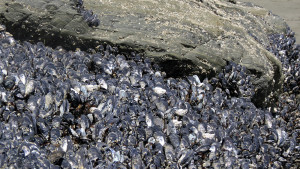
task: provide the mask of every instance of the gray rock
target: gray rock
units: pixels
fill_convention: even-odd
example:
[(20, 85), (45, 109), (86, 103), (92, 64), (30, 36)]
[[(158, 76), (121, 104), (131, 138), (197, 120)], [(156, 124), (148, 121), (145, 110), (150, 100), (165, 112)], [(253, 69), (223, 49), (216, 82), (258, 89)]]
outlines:
[(269, 43), (267, 35), (274, 33), (281, 33), (285, 31), (287, 26), (285, 22), (277, 16), (272, 15), (268, 10), (246, 3), (235, 3), (235, 1), (226, 1), (216, 0), (212, 1), (186, 0), (158, 0), (154, 1), (116, 0), (112, 1), (108, 0), (99, 1), (95, 0), (84, 1), (85, 9), (92, 9), (101, 21), (99, 27), (89, 27), (80, 14), (76, 10), (74, 1), (64, 0), (42, 0), (38, 1), (24, 0), (13, 1), (3, 0), (0, 3), (0, 22), (6, 25), (9, 32), (13, 33), (16, 39), (26, 40), (31, 39), (41, 41), (50, 46), (62, 46), (67, 49), (73, 49), (78, 46), (83, 50), (95, 47), (102, 43), (117, 45), (122, 52), (134, 51), (143, 53), (145, 57), (149, 57), (160, 65), (169, 76), (183, 76), (197, 74), (201, 77), (211, 77), (221, 71), (228, 61), (232, 61), (246, 67), (254, 76), (252, 83), (256, 86), (257, 94), (257, 103), (264, 103), (268, 97), (276, 95), (282, 84), (281, 64), (277, 58), (264, 48)]

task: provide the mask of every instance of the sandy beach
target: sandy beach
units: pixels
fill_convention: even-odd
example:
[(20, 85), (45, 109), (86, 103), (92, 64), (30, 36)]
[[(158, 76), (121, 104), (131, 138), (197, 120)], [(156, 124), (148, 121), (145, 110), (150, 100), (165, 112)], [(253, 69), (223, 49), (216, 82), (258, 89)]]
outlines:
[(270, 10), (273, 13), (277, 15), (278, 15), (284, 19), (295, 33), (297, 42), (299, 45), (300, 41), (300, 0), (240, 0), (238, 1), (247, 2), (251, 2), (255, 4), (263, 7)]

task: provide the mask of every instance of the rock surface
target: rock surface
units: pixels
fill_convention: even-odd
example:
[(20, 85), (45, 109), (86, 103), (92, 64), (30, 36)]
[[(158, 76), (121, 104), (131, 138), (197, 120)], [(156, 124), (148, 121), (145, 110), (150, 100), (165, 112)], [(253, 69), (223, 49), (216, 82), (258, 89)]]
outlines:
[(202, 79), (206, 76), (210, 77), (221, 71), (228, 61), (233, 61), (246, 67), (254, 76), (253, 83), (256, 87), (258, 97), (255, 103), (263, 103), (272, 91), (274, 96), (281, 87), (282, 81), (281, 64), (276, 57), (265, 49), (269, 42), (267, 36), (268, 34), (285, 32), (287, 25), (283, 20), (270, 14), (268, 10), (254, 6), (244, 6), (228, 1), (213, 0), (209, 1), (189, 0), (171, 0), (139, 1), (129, 0), (125, 1), (121, 0), (106, 0), (98, 1), (94, 0), (84, 1), (84, 5), (87, 9), (91, 9), (98, 15), (101, 22), (98, 28), (90, 28), (74, 7), (74, 2), (67, 0), (41, 0), (37, 1), (27, 0), (12, 1), (4, 0), (0, 2), (0, 22), (6, 25), (8, 31), (13, 32), (16, 39), (32, 39), (42, 41), (47, 45), (54, 46), (60, 45), (67, 49), (73, 49), (79, 47), (84, 50), (95, 47), (103, 43), (112, 44), (118, 46), (120, 50), (126, 51), (130, 50), (143, 53), (147, 57), (151, 58), (162, 66), (169, 76), (182, 76), (194, 74), (199, 74)]
[(253, 3), (257, 5), (270, 10), (273, 14), (278, 15), (283, 19), (284, 19), (289, 26), (294, 32), (295, 30), (295, 37), (296, 39), (300, 39), (300, 1), (298, 0), (251, 0), (241, 0), (239, 1), (243, 1), (239, 3), (247, 2), (245, 3)]

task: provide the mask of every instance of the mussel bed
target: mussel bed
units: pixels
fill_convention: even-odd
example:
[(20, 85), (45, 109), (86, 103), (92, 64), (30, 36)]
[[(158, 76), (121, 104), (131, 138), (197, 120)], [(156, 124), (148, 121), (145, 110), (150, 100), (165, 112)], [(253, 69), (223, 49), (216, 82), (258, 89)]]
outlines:
[(272, 108), (258, 108), (252, 102), (255, 92), (248, 70), (240, 65), (231, 62), (214, 78), (201, 80), (197, 75), (179, 78), (166, 77), (168, 72), (161, 72), (159, 66), (133, 52), (126, 55), (120, 54), (116, 47), (101, 45), (96, 50), (89, 53), (79, 50), (67, 51), (61, 47), (54, 49), (39, 42), (35, 44), (17, 41), (5, 29), (5, 25), (0, 25), (0, 168), (161, 168), (296, 168), (300, 166), (300, 135), (299, 75), (300, 67), (299, 56), (300, 46), (295, 44), (294, 33), (290, 30), (284, 35), (270, 35), (270, 45), (265, 47), (281, 60), (285, 79), (282, 93)]

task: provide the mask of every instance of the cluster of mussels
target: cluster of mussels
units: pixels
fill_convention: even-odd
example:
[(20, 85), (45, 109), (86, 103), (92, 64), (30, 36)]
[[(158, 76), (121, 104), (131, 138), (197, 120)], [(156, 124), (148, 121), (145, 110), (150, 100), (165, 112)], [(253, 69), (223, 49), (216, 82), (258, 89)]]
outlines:
[(90, 27), (95, 27), (99, 26), (100, 22), (100, 20), (98, 18), (97, 14), (94, 14), (92, 10), (88, 10), (84, 9), (83, 2), (83, 0), (70, 0), (73, 1), (78, 12), (79, 13), (83, 16), (84, 21), (86, 21)]
[[(297, 168), (300, 164), (299, 114), (300, 108), (294, 93), (294, 98), (291, 93), (283, 97), (289, 98), (279, 100), (276, 114), (256, 107), (251, 101), (253, 94), (253, 89), (246, 69), (238, 65), (229, 62), (220, 75), (210, 80), (206, 79), (201, 81), (197, 75), (181, 78), (166, 78), (164, 73), (148, 59), (142, 59), (139, 54), (132, 53), (127, 56), (119, 54), (117, 48), (99, 46), (99, 52), (88, 53), (78, 50), (74, 52), (65, 50), (59, 47), (55, 49), (45, 46), (41, 43), (33, 44), (26, 42), (20, 43), (14, 40), (12, 36), (5, 32), (5, 27), (0, 25), (0, 168), (151, 168), (273, 168)], [(294, 61), (295, 70), (299, 70), (299, 52), (296, 56), (293, 48), (289, 48), (284, 55), (279, 55), (285, 61)], [(275, 54), (279, 49), (275, 47), (278, 42), (283, 42), (292, 35), (285, 35), (278, 38), (274, 37), (273, 49)], [(295, 91), (295, 87), (289, 83), (285, 83), (286, 90)], [(293, 77), (289, 82), (297, 78)]]
[(251, 77), (247, 75), (247, 72), (246, 68), (234, 63), (235, 62), (228, 62), (227, 64), (221, 73), (219, 73), (218, 77), (213, 77), (211, 80), (211, 84), (215, 87), (220, 87), (221, 89), (227, 93), (228, 97), (242, 97), (250, 99), (254, 96), (255, 92), (254, 93), (254, 88), (251, 83)]
[(286, 35), (280, 34), (282, 35), (274, 34), (276, 35), (271, 35), (269, 39), (270, 39), (271, 45), (266, 48), (271, 52), (281, 61), (283, 68), (283, 72), (285, 77), (284, 84), (284, 92), (287, 92), (296, 94), (300, 94), (299, 90), (300, 82), (300, 56), (299, 58), (300, 45), (295, 45), (296, 40), (294, 36), (296, 34), (293, 32), (289, 29)]

